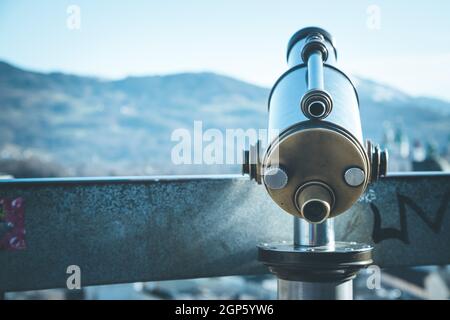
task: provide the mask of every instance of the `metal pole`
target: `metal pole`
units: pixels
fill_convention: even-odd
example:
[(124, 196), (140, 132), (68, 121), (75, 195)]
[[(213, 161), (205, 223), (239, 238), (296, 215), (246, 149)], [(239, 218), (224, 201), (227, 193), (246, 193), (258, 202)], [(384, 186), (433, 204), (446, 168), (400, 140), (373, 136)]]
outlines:
[(309, 223), (303, 219), (297, 217), (293, 217), (294, 229), (294, 244), (298, 246), (325, 246), (334, 247), (335, 242), (334, 225), (334, 219), (328, 219), (323, 222), (324, 223), (316, 224)]
[[(278, 278), (278, 299), (283, 300), (353, 300), (353, 282), (351, 279), (343, 282), (310, 282), (285, 280)], [(335, 246), (334, 223), (334, 219), (328, 219), (324, 222), (319, 224), (311, 224), (300, 218), (294, 217), (294, 246), (321, 247), (321, 250), (333, 250)]]
[(353, 300), (353, 281), (349, 280), (341, 283), (335, 282), (327, 283), (329, 282), (309, 282), (291, 281), (280, 279), (278, 279), (278, 299), (283, 300)]

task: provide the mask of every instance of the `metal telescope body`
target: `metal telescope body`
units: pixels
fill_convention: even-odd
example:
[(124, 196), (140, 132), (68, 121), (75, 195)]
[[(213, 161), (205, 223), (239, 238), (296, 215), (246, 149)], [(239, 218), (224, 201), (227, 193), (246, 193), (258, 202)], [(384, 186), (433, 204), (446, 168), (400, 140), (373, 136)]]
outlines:
[(333, 38), (327, 31), (317, 28), (305, 28), (296, 33), (289, 42), (287, 53), (289, 70), (284, 73), (274, 85), (269, 97), (269, 133), (279, 132), (269, 137), (269, 146), (262, 162), (263, 182), (273, 200), (285, 211), (313, 223), (318, 223), (340, 214), (351, 207), (364, 192), (373, 174), (380, 175), (371, 168), (370, 154), (365, 151), (359, 109), (358, 95), (350, 79), (336, 67), (337, 55)]
[(259, 183), (263, 184), (273, 201), (286, 212), (294, 216), (294, 240), (292, 244), (267, 244), (259, 246), (259, 257), (279, 279), (279, 297), (283, 299), (297, 298), (312, 299), (349, 299), (352, 295), (352, 279), (360, 268), (372, 263), (370, 246), (353, 242), (337, 243), (334, 239), (333, 218), (349, 209), (360, 197), (371, 182), (386, 174), (387, 166), (387, 153), (370, 142), (364, 143), (362, 132), (357, 91), (348, 76), (337, 68), (337, 52), (334, 39), (328, 32), (320, 28), (310, 27), (302, 29), (293, 35), (288, 44), (287, 55), (288, 70), (280, 77), (271, 90), (268, 105), (269, 118), (268, 127), (269, 136), (267, 149), (263, 152), (259, 142), (246, 153), (243, 171)]

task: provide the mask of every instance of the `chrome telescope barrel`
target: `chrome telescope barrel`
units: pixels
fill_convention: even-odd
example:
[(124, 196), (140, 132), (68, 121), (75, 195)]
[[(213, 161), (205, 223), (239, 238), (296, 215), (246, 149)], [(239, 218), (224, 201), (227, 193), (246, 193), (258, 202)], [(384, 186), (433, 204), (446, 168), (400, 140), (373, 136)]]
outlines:
[(348, 76), (337, 68), (337, 53), (334, 40), (330, 34), (321, 28), (310, 27), (299, 31), (289, 40), (287, 59), (289, 68), (278, 80), (272, 88), (269, 98), (268, 147), (261, 159), (261, 181), (274, 201), (287, 212), (313, 223), (320, 223), (343, 212), (351, 207), (366, 189), (370, 181), (385, 173), (387, 156), (369, 143), (369, 151), (365, 148), (361, 125), (358, 96), (355, 88)]

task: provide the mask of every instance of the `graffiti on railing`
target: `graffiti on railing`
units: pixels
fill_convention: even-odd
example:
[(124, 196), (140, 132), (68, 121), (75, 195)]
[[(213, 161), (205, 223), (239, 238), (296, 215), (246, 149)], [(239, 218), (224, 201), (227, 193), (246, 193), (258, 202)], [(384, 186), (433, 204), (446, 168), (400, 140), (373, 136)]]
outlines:
[(415, 213), (425, 224), (431, 231), (437, 234), (441, 231), (444, 219), (450, 200), (450, 191), (447, 191), (442, 198), (436, 213), (434, 214), (434, 218), (430, 218), (430, 215), (425, 212), (420, 206), (409, 197), (398, 193), (397, 194), (398, 214), (399, 218), (400, 228), (386, 227), (382, 227), (382, 216), (378, 207), (372, 202), (369, 204), (373, 214), (374, 219), (372, 237), (374, 243), (379, 243), (385, 240), (392, 239), (397, 239), (406, 244), (410, 244), (408, 229), (407, 212)]

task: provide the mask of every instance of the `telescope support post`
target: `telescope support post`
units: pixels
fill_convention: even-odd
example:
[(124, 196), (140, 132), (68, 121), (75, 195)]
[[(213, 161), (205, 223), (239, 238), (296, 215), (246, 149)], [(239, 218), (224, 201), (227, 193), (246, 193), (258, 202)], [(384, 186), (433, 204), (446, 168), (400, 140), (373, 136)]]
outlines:
[(294, 229), (294, 245), (301, 246), (327, 246), (334, 247), (335, 242), (334, 227), (334, 219), (328, 219), (323, 222), (324, 223), (316, 224), (309, 223), (303, 219), (297, 217), (293, 217)]
[(372, 263), (372, 246), (353, 242), (336, 242), (334, 235), (334, 219), (328, 219), (319, 224), (312, 224), (303, 219), (295, 217), (293, 223), (294, 242), (290, 243), (285, 242), (268, 244), (261, 244), (258, 248), (259, 260), (269, 267), (270, 271), (278, 277), (278, 299), (289, 300), (301, 299), (306, 300), (314, 300), (318, 299), (329, 300), (351, 300), (353, 296), (353, 279), (359, 270)]
[[(341, 282), (310, 282), (285, 280), (278, 278), (278, 299), (283, 300), (353, 300), (353, 279)], [(318, 246), (327, 246), (332, 250), (335, 244), (334, 227), (334, 219), (328, 219), (324, 222), (319, 224), (312, 224), (295, 216), (293, 219), (294, 225), (294, 246), (307, 246), (311, 247)]]
[(353, 280), (349, 280), (344, 282), (309, 282), (293, 281), (278, 279), (278, 299), (281, 300), (353, 300)]

